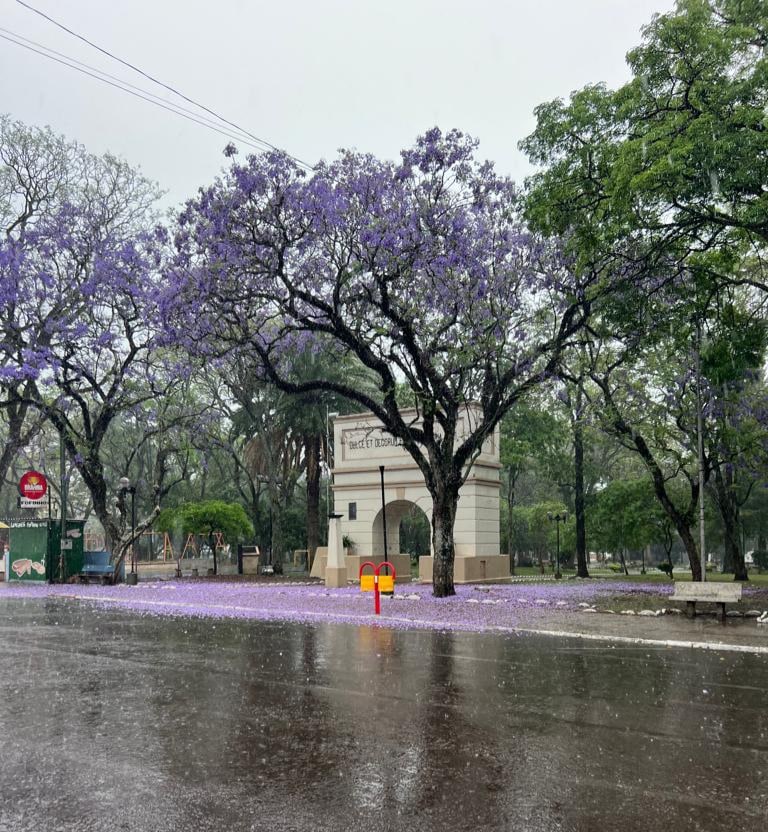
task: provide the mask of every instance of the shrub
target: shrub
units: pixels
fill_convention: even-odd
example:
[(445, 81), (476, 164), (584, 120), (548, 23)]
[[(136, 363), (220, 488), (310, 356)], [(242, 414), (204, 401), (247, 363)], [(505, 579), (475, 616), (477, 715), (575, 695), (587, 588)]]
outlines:
[(753, 560), (755, 564), (760, 570), (764, 570), (768, 569), (768, 550), (761, 550), (757, 549), (752, 554)]
[(622, 566), (618, 563), (611, 562), (607, 564), (610, 571), (617, 573), (623, 571)]
[(673, 577), (673, 565), (669, 562), (660, 562), (657, 568), (662, 572), (666, 574), (671, 580)]

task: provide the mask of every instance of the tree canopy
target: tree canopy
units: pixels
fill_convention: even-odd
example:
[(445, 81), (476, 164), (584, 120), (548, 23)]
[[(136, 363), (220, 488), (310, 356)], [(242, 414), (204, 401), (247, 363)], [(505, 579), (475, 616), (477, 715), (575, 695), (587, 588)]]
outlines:
[[(375, 413), (418, 463), (433, 499), (434, 588), (437, 595), (453, 594), (453, 523), (458, 492), (470, 462), (504, 415), (525, 393), (548, 380), (567, 341), (585, 321), (585, 289), (560, 255), (556, 241), (535, 237), (520, 224), (517, 192), (511, 183), (475, 157), (476, 143), (456, 130), (444, 135), (437, 128), (426, 134), (394, 164), (347, 151), (333, 164), (321, 164), (310, 178), (286, 157), (275, 153), (249, 157), (189, 203), (179, 217), (166, 311), (176, 343), (205, 354), (248, 350), (258, 356), (268, 379), (291, 394), (329, 390)], [(293, 354), (319, 342), (341, 355), (351, 353), (373, 378), (376, 393), (334, 378), (293, 381), (288, 373)], [(410, 387), (417, 410), (416, 419), (399, 405), (398, 381)]]

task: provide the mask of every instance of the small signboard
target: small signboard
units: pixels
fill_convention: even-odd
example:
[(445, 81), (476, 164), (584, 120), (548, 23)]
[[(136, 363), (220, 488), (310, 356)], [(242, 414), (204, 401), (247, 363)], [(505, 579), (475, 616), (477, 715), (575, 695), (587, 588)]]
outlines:
[(19, 497), (19, 508), (24, 509), (38, 509), (43, 507), (44, 503), (37, 499), (31, 499), (24, 497)]
[(24, 473), (20, 479), (18, 486), (22, 501), (27, 501), (39, 503), (45, 496), (47, 492), (47, 480), (44, 474), (34, 470), (31, 470)]

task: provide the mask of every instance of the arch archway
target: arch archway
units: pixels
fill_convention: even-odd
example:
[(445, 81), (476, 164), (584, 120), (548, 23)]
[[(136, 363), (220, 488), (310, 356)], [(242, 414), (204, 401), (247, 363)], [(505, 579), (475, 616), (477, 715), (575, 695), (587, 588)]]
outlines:
[[(423, 518), (428, 528), (431, 524), (431, 516), (414, 501), (403, 499), (397, 499), (387, 503), (385, 509), (379, 509), (373, 520), (371, 540), (372, 540), (371, 553), (374, 558), (384, 557), (384, 528), (383, 517), (386, 512), (386, 517), (388, 556), (406, 554), (410, 557), (413, 553), (405, 551), (401, 545), (401, 531), (404, 520), (410, 516), (416, 516)], [(426, 550), (415, 553), (424, 556), (431, 554), (431, 546), (428, 541)]]
[[(348, 545), (346, 565), (348, 579), (355, 580), (361, 562), (368, 560), (379, 561), (385, 558), (382, 501), (386, 507), (388, 558), (395, 566), (398, 576), (410, 576), (410, 554), (401, 553), (399, 530), (403, 519), (410, 511), (420, 511), (431, 521), (432, 501), (421, 471), (400, 440), (388, 433), (373, 413), (358, 413), (334, 418), (333, 488), (333, 510), (340, 524), (340, 533)], [(500, 553), (499, 524), (499, 438), (497, 429), (485, 442), (470, 464), (460, 491), (454, 528), (455, 565), (454, 578), (457, 583), (501, 579), (509, 575), (509, 557)], [(468, 405), (457, 432), (457, 442), (479, 417), (476, 405)], [(432, 554), (420, 553), (419, 580), (432, 581)], [(318, 557), (312, 576), (324, 577), (324, 562)], [(402, 413), (418, 422), (418, 412)]]

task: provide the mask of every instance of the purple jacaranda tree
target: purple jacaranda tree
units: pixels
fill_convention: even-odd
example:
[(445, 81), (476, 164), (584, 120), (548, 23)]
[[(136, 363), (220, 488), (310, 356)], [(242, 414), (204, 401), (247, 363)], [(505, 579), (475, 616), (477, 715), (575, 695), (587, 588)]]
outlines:
[[(3, 260), (0, 269), (11, 268), (16, 249), (20, 246), (28, 229), (57, 209), (78, 181), (82, 180), (84, 153), (79, 146), (53, 134), (49, 129), (31, 128), (0, 114), (0, 237), (14, 246), (3, 246)], [(45, 419), (29, 405), (26, 379), (4, 378), (0, 382), (0, 491), (7, 480), (9, 471), (29, 444), (39, 432)], [(0, 364), (5, 361), (0, 354)]]
[(116, 484), (109, 479), (102, 453), (103, 442), (117, 417), (134, 412), (170, 386), (175, 379), (164, 364), (164, 356), (154, 350), (157, 333), (157, 295), (162, 235), (153, 231), (148, 208), (156, 192), (153, 186), (124, 162), (112, 157), (88, 157), (85, 168), (90, 178), (70, 190), (67, 197), (24, 228), (23, 234), (9, 235), (0, 243), (0, 287), (2, 339), (0, 346), (0, 382), (23, 385), (23, 400), (43, 415), (59, 432), (68, 456), (89, 491), (96, 516), (100, 520), (118, 562), (131, 543), (124, 502), (113, 501)]
[[(354, 152), (343, 152), (333, 164), (320, 164), (309, 176), (284, 155), (273, 153), (249, 157), (244, 164), (234, 163), (223, 176), (184, 207), (175, 230), (176, 259), (169, 271), (165, 311), (172, 340), (206, 356), (231, 351), (256, 355), (267, 379), (289, 393), (324, 390), (343, 396), (374, 413), (417, 462), (433, 500), (434, 595), (453, 595), (453, 529), (459, 491), (472, 461), (504, 415), (529, 390), (547, 381), (568, 341), (583, 324), (587, 310), (587, 284), (578, 282), (561, 258), (557, 245), (534, 237), (519, 221), (517, 192), (511, 182), (495, 173), (492, 164), (475, 159), (476, 142), (460, 133), (432, 129), (395, 163)], [(375, 378), (375, 395), (345, 381), (327, 379), (291, 380), (291, 356), (315, 344), (353, 357)], [(395, 393), (402, 382), (410, 389), (409, 410)], [(463, 432), (462, 419), (474, 402), (478, 412)]]

